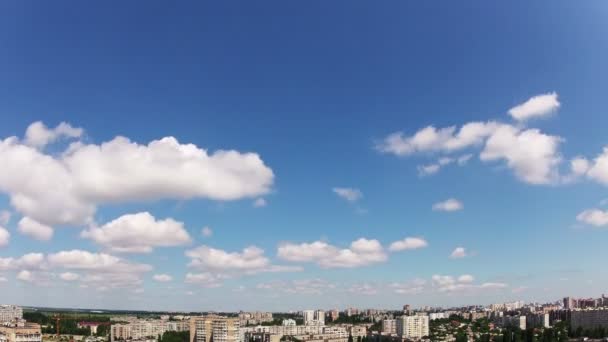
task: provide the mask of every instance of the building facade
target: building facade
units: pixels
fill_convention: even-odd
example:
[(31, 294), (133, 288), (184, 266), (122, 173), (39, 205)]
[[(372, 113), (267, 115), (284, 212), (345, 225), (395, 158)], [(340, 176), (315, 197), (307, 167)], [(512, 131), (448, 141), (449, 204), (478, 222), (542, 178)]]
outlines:
[(28, 323), (23, 321), (17, 322), (0, 324), (0, 342), (41, 342), (42, 340), (41, 328), (39, 324), (32, 323)]
[(193, 317), (190, 320), (190, 342), (236, 342), (240, 341), (240, 322), (238, 318), (233, 318), (211, 315), (207, 316)]
[(23, 311), (21, 307), (13, 305), (0, 305), (0, 324), (17, 320), (21, 320), (23, 317)]
[(425, 336), (429, 336), (429, 316), (417, 315), (415, 316), (402, 316), (396, 319), (396, 327), (397, 335), (403, 338), (419, 339)]

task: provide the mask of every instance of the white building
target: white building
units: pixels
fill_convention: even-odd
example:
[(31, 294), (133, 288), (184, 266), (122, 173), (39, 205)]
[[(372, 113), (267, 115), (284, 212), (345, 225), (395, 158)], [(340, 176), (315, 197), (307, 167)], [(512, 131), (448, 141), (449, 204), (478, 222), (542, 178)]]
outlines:
[(429, 335), (429, 317), (416, 315), (417, 316), (402, 316), (396, 319), (396, 327), (397, 335), (403, 338), (407, 338), (418, 339)]
[(438, 319), (450, 318), (443, 312), (438, 312), (436, 313), (430, 313), (429, 315), (429, 319), (432, 321)]
[(0, 305), (0, 324), (17, 320), (21, 320), (23, 317), (23, 311), (21, 307), (13, 305)]
[(312, 324), (314, 320), (315, 312), (314, 310), (304, 310), (303, 313), (303, 317), (304, 325), (314, 325)]
[(325, 324), (325, 312), (321, 310), (317, 310), (314, 314), (314, 320), (316, 321), (316, 325), (324, 326)]
[(296, 326), (296, 321), (292, 319), (284, 319), (282, 322), (282, 326)]

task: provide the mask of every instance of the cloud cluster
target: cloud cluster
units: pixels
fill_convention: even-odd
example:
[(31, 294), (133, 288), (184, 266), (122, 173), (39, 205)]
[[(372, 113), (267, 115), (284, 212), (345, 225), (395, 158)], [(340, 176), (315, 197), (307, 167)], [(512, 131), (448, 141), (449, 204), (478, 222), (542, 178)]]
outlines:
[(390, 244), (389, 251), (397, 251), (412, 250), (417, 249), (424, 248), (428, 246), (428, 242), (422, 238), (413, 237), (409, 237), (402, 240), (396, 241)]
[(470, 154), (465, 154), (458, 157), (453, 158), (449, 157), (443, 157), (439, 158), (436, 162), (430, 164), (418, 166), (418, 171), (420, 176), (426, 176), (436, 174), (442, 168), (446, 166), (451, 164), (455, 164), (459, 166), (463, 166), (467, 164), (469, 160), (474, 156)]
[(464, 258), (468, 256), (468, 254), (465, 248), (463, 247), (456, 247), (450, 255), (450, 258), (455, 259)]
[(148, 212), (142, 212), (140, 213), (124, 215), (99, 227), (92, 227), (82, 232), (80, 237), (90, 239), (107, 249), (114, 252), (131, 253), (149, 253), (156, 247), (167, 247), (178, 246), (190, 243), (191, 239), (188, 233), (184, 228), (183, 223), (169, 218), (162, 220), (158, 220)]
[(474, 277), (470, 275), (462, 275), (458, 277), (447, 275), (436, 275), (438, 274), (432, 276), (432, 286), (439, 292), (455, 292), (468, 291), (481, 290), (502, 289), (508, 287), (508, 285), (504, 283), (492, 282), (487, 282), (479, 284), (473, 284)]
[[(451, 154), (461, 150), (482, 146), (479, 156), (481, 161), (486, 162), (502, 161), (513, 171), (518, 179), (531, 184), (550, 184), (559, 182), (563, 179), (559, 175), (558, 167), (562, 160), (559, 151), (559, 146), (563, 139), (557, 136), (544, 134), (540, 130), (527, 128), (520, 123), (532, 118), (545, 116), (556, 111), (560, 106), (556, 92), (533, 97), (521, 104), (510, 109), (508, 114), (518, 122), (514, 124), (493, 121), (483, 122), (472, 122), (464, 124), (458, 130), (456, 126), (441, 128), (428, 126), (409, 136), (401, 132), (391, 134), (376, 145), (378, 151), (399, 156), (407, 156), (417, 153), (434, 153)], [(419, 174), (426, 175), (436, 173), (442, 167), (454, 162), (457, 158), (450, 156), (445, 156), (438, 159), (436, 163), (419, 167)]]
[(352, 242), (349, 248), (339, 248), (322, 241), (317, 241), (310, 243), (303, 243), (299, 244), (289, 243), (284, 243), (279, 246), (277, 254), (281, 259), (293, 262), (313, 262), (324, 268), (349, 268), (365, 266), (376, 263), (387, 261), (387, 256), (382, 246), (378, 240), (361, 238)]
[(98, 145), (73, 142), (61, 153), (53, 154), (45, 152), (44, 147), (61, 138), (73, 139), (82, 136), (82, 130), (63, 123), (52, 130), (38, 121), (27, 128), (25, 139), (10, 137), (0, 140), (0, 163), (3, 167), (0, 177), (0, 191), (9, 195), (11, 204), (17, 212), (35, 222), (48, 226), (61, 225), (83, 225), (92, 223), (98, 204), (169, 199), (205, 198), (222, 201), (256, 197), (268, 193), (273, 183), (274, 175), (257, 154), (221, 150), (211, 153), (192, 144), (182, 144), (171, 136), (152, 141), (146, 145), (135, 143), (124, 137), (118, 137)]
[(283, 281), (283, 280), (260, 283), (256, 286), (256, 289), (261, 290), (270, 290), (274, 292), (278, 291), (283, 293), (305, 295), (320, 295), (337, 288), (337, 285), (322, 279), (315, 278), (313, 279), (302, 279), (287, 281)]
[(608, 211), (603, 210), (599, 209), (589, 209), (584, 211), (577, 215), (576, 219), (580, 222), (591, 225), (597, 227), (603, 227), (608, 226)]
[(64, 281), (80, 281), (82, 287), (109, 288), (121, 288), (138, 286), (143, 282), (142, 275), (152, 270), (151, 266), (146, 264), (134, 263), (118, 257), (103, 253), (95, 253), (82, 250), (68, 250), (46, 255), (39, 253), (30, 253), (17, 258), (0, 258), (0, 271), (17, 271), (17, 280), (45, 285), (56, 277), (56, 271), (60, 271), (59, 278)]

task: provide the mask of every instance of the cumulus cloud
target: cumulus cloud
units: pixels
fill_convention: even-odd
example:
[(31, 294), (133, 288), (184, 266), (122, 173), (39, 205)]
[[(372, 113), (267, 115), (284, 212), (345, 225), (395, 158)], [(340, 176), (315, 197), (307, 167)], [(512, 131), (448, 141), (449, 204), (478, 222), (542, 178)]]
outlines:
[(410, 237), (405, 238), (405, 239), (393, 242), (389, 247), (389, 251), (398, 251), (411, 250), (423, 248), (428, 246), (428, 243), (424, 238)]
[(389, 286), (395, 293), (399, 294), (412, 295), (422, 293), (425, 289), (425, 285), (428, 283), (423, 279), (418, 278), (411, 281), (402, 283), (397, 282), (389, 284)]
[(379, 291), (377, 287), (371, 284), (365, 283), (361, 284), (354, 284), (349, 287), (347, 291), (353, 294), (360, 295), (364, 295), (369, 296), (378, 294)]
[(10, 232), (5, 228), (1, 226), (0, 227), (0, 247), (3, 247), (8, 245), (10, 240)]
[(600, 209), (589, 209), (585, 210), (577, 215), (576, 219), (580, 222), (591, 225), (597, 227), (601, 227), (608, 226), (608, 212)]
[(433, 126), (428, 126), (418, 131), (412, 136), (407, 136), (402, 132), (394, 133), (388, 136), (381, 142), (376, 145), (377, 150), (383, 153), (388, 153), (400, 156), (407, 156), (415, 153), (426, 152), (452, 152), (477, 145), (479, 145), (501, 125), (495, 122), (473, 122), (463, 125), (458, 131), (455, 126), (451, 126), (444, 128), (436, 128)]
[(35, 278), (33, 272), (27, 270), (23, 270), (18, 273), (16, 278), (19, 280), (26, 282), (33, 282)]
[(514, 170), (516, 176), (524, 182), (534, 184), (548, 184), (553, 183), (559, 179), (557, 167), (561, 160), (558, 148), (562, 139), (556, 136), (547, 135), (542, 133), (537, 129), (520, 130), (512, 126), (504, 126), (499, 129), (488, 139), (484, 148), (480, 155), (481, 161), (491, 161), (504, 160), (510, 168)]
[(293, 262), (312, 262), (316, 263), (323, 268), (351, 268), (365, 266), (376, 263), (387, 261), (387, 256), (382, 246), (378, 240), (361, 238), (352, 242), (349, 248), (345, 248), (341, 249), (337, 247), (321, 241), (317, 241), (310, 243), (303, 243), (299, 244), (289, 243), (285, 243), (279, 246), (277, 254), (281, 259)]
[(29, 236), (37, 240), (43, 241), (47, 241), (51, 239), (53, 235), (53, 228), (49, 226), (40, 223), (28, 217), (23, 217), (18, 224), (18, 231), (22, 234)]
[(592, 160), (589, 160), (584, 157), (579, 156), (571, 160), (571, 171), (573, 175), (572, 177), (585, 176), (589, 179), (608, 186), (608, 146), (606, 146), (598, 156)]
[[(375, 146), (378, 151), (399, 156), (407, 156), (419, 153), (435, 153), (452, 154), (439, 159), (436, 163), (419, 166), (419, 174), (426, 175), (437, 173), (443, 166), (455, 162), (466, 163), (471, 157), (469, 153), (462, 159), (452, 156), (455, 152), (464, 149), (482, 146), (482, 150), (479, 156), (481, 161), (485, 162), (502, 161), (515, 173), (516, 177), (524, 182), (532, 184), (555, 184), (565, 181), (564, 177), (559, 175), (559, 166), (562, 160), (559, 150), (559, 146), (563, 139), (558, 136), (548, 135), (537, 129), (528, 129), (519, 124), (512, 124), (489, 121), (487, 122), (472, 122), (464, 124), (459, 129), (455, 126), (440, 128), (428, 126), (409, 136), (402, 132), (392, 133)], [(560, 106), (556, 92), (533, 97), (525, 103), (511, 109), (508, 113), (518, 121), (524, 121), (534, 117), (545, 116), (557, 110)], [(579, 163), (577, 167), (583, 166)]]
[(173, 278), (170, 275), (166, 274), (155, 274), (153, 277), (154, 280), (158, 282), (168, 282), (172, 281)]
[(72, 127), (69, 123), (61, 122), (59, 125), (52, 129), (48, 128), (43, 122), (37, 121), (28, 126), (25, 135), (24, 143), (29, 146), (32, 146), (37, 148), (41, 148), (62, 138), (79, 138), (83, 133), (83, 129)]
[(152, 268), (150, 265), (133, 263), (121, 258), (105, 253), (94, 253), (82, 250), (73, 249), (75, 250), (63, 251), (51, 254), (47, 256), (48, 262), (51, 267), (59, 267), (74, 270), (78, 270), (93, 271), (97, 273), (142, 273), (150, 271)]
[(194, 269), (205, 271), (202, 273), (192, 273), (186, 280), (191, 283), (198, 283), (207, 287), (207, 283), (214, 285), (221, 284), (222, 279), (230, 278), (245, 275), (251, 275), (259, 273), (292, 272), (302, 271), (301, 267), (297, 267), (272, 264), (269, 258), (265, 256), (263, 250), (255, 246), (250, 246), (245, 248), (240, 252), (230, 252), (203, 245), (196, 248), (186, 251), (185, 255), (191, 259), (188, 266)]
[(359, 189), (353, 188), (334, 187), (332, 190), (336, 195), (350, 202), (355, 202), (361, 199), (363, 196), (362, 192)]
[(472, 283), (474, 281), (474, 277), (473, 276), (468, 274), (465, 274), (458, 277), (458, 282), (463, 283)]
[(464, 206), (462, 202), (454, 198), (451, 198), (444, 201), (436, 203), (433, 205), (432, 209), (436, 211), (440, 211), (451, 212), (463, 210)]
[(42, 269), (46, 267), (44, 254), (40, 253), (28, 253), (18, 258), (8, 257), (4, 258), (0, 256), (0, 271), (23, 269), (29, 270)]
[(458, 247), (454, 249), (450, 256), (450, 258), (454, 259), (463, 258), (467, 256), (468, 255), (466, 249), (463, 247)]
[(142, 212), (140, 213), (124, 215), (100, 227), (93, 227), (81, 233), (81, 237), (90, 239), (111, 251), (115, 252), (138, 253), (149, 253), (156, 247), (169, 247), (182, 245), (190, 243), (191, 239), (188, 233), (184, 228), (183, 223), (169, 218), (162, 220), (158, 220), (148, 212)]
[(509, 110), (509, 115), (518, 121), (525, 121), (534, 118), (547, 116), (559, 109), (560, 103), (558, 100), (558, 94), (554, 92), (551, 93), (543, 94), (532, 97), (525, 102), (514, 107)]
[(204, 198), (223, 201), (257, 197), (270, 191), (275, 176), (256, 153), (243, 153), (232, 150), (221, 150), (211, 153), (193, 144), (182, 144), (174, 137), (167, 137), (144, 144), (139, 144), (124, 137), (118, 137), (98, 145), (73, 142), (63, 152), (56, 154), (47, 154), (39, 148), (59, 137), (76, 137), (80, 134), (68, 134), (64, 126), (51, 135), (35, 123), (23, 142), (15, 136), (0, 140), (0, 163), (3, 167), (0, 173), (0, 191), (9, 195), (11, 204), (19, 213), (47, 226), (60, 225), (84, 225), (90, 223), (99, 204), (170, 199)]

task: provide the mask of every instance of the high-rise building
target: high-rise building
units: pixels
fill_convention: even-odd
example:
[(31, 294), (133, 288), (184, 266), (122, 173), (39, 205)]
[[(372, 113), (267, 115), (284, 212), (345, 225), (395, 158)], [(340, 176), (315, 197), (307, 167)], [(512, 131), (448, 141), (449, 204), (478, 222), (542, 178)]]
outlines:
[(315, 310), (314, 317), (315, 322), (317, 325), (324, 326), (325, 324), (325, 312), (321, 310), (317, 310), (316, 312)]
[(405, 338), (421, 338), (429, 335), (429, 316), (416, 315), (414, 316), (402, 316), (396, 319), (396, 332), (400, 337)]
[(304, 325), (313, 325), (313, 322), (315, 318), (315, 311), (313, 310), (304, 310), (303, 313), (303, 317)]
[(570, 320), (571, 328), (575, 330), (579, 327), (581, 327), (584, 329), (592, 329), (600, 327), (608, 328), (608, 309), (589, 309), (587, 310), (573, 310), (571, 313)]
[(23, 318), (23, 311), (21, 307), (13, 305), (0, 305), (0, 324), (13, 321), (20, 320)]
[(576, 307), (576, 302), (573, 298), (569, 297), (565, 297), (563, 300), (563, 305), (565, 309), (570, 310), (575, 309)]
[(190, 342), (239, 342), (239, 328), (240, 326), (238, 317), (226, 317), (211, 315), (206, 316), (194, 317), (190, 318)]

